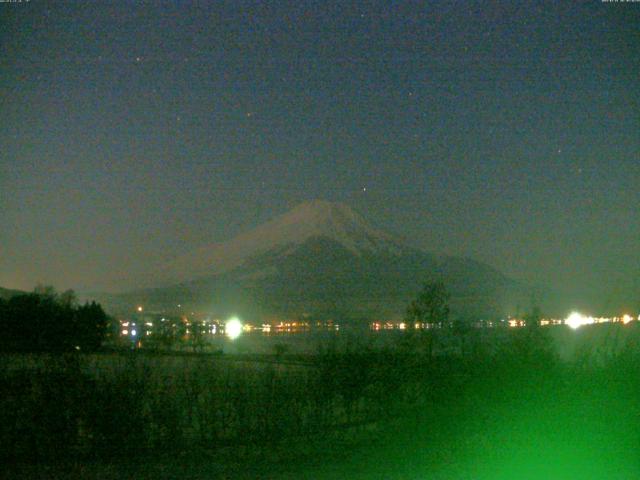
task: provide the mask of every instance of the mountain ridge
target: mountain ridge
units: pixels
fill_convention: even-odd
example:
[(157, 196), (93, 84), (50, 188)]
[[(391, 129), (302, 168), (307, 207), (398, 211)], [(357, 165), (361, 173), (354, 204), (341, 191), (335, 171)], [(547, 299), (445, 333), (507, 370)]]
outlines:
[(0, 298), (4, 300), (8, 300), (14, 296), (25, 294), (28, 293), (23, 291), (15, 289), (10, 289), (2, 287), (0, 287)]
[(405, 245), (402, 241), (373, 226), (363, 217), (345, 205), (322, 201), (306, 202), (258, 227), (208, 250), (204, 247), (181, 259), (164, 272), (183, 276), (180, 281), (137, 290), (117, 297), (127, 305), (142, 304), (167, 309), (174, 308), (178, 304), (200, 311), (213, 312), (221, 316), (236, 313), (253, 319), (314, 317), (318, 318), (365, 319), (402, 319), (407, 304), (416, 294), (425, 281), (443, 280), (452, 294), (452, 310), (457, 315), (480, 318), (497, 317), (516, 311), (519, 304), (526, 302), (519, 284), (489, 265), (468, 258), (438, 255)]
[(213, 274), (221, 274), (239, 266), (247, 259), (278, 247), (297, 245), (312, 237), (327, 237), (338, 241), (356, 254), (373, 250), (387, 250), (399, 254), (408, 248), (398, 239), (371, 224), (351, 208), (341, 203), (318, 200), (305, 202), (251, 230), (241, 233), (227, 241), (206, 245), (174, 259), (147, 275), (152, 283), (145, 286), (160, 285), (170, 285)]

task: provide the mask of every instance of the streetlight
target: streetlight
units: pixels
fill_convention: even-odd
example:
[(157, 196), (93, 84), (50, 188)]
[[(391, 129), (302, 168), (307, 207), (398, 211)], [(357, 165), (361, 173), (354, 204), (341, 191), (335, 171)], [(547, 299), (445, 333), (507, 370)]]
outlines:
[(228, 337), (232, 340), (236, 339), (242, 333), (243, 325), (237, 317), (233, 317), (227, 321), (225, 325), (225, 332)]

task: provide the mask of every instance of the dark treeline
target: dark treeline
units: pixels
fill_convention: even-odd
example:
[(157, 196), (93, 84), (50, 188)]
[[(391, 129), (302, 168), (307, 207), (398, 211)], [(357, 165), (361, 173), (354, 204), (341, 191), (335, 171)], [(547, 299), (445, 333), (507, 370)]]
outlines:
[(100, 305), (93, 302), (79, 305), (73, 291), (68, 291), (58, 294), (51, 288), (37, 287), (33, 293), (16, 295), (7, 300), (0, 299), (0, 351), (9, 352), (63, 352), (75, 350), (94, 351), (100, 347), (106, 336), (108, 318)]

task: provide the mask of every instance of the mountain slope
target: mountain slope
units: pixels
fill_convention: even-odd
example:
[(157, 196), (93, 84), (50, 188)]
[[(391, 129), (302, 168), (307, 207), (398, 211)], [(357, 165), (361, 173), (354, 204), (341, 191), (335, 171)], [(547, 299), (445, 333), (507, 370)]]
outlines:
[(0, 298), (6, 300), (7, 300), (14, 296), (27, 293), (19, 290), (16, 290), (8, 289), (0, 287)]
[[(405, 245), (390, 235), (374, 227), (347, 206), (319, 201), (305, 203), (253, 230), (224, 243), (200, 249), (169, 264), (154, 278), (166, 282), (164, 287), (138, 291), (120, 298), (130, 305), (139, 302), (151, 306), (171, 308), (179, 304), (224, 315), (235, 313), (254, 319), (316, 317), (360, 320), (367, 319), (401, 319), (407, 304), (427, 279), (443, 280), (452, 294), (452, 308), (456, 314), (477, 317), (498, 317), (514, 311), (516, 304), (525, 301), (521, 287), (490, 266), (464, 258), (437, 256)], [(166, 286), (172, 277), (182, 280)]]
[(313, 201), (303, 203), (292, 210), (248, 232), (241, 234), (227, 242), (204, 246), (165, 265), (148, 276), (154, 285), (176, 283), (200, 277), (223, 273), (239, 266), (248, 259), (278, 247), (289, 247), (298, 245), (309, 238), (320, 236), (333, 239), (355, 253), (371, 251), (385, 251), (401, 253), (404, 248), (401, 243), (386, 233), (372, 226), (363, 218), (348, 207), (342, 204), (323, 201)]

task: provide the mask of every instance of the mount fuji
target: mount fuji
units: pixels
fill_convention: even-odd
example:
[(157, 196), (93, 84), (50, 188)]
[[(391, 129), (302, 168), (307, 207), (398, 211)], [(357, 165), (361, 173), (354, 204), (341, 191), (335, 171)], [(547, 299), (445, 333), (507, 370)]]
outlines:
[(321, 201), (310, 201), (226, 242), (206, 246), (171, 261), (147, 276), (154, 288), (146, 288), (117, 296), (121, 304), (143, 303), (153, 308), (169, 309), (179, 304), (224, 315), (234, 313), (258, 320), (307, 318), (353, 320), (396, 320), (402, 318), (407, 304), (417, 293), (426, 280), (441, 279), (452, 294), (452, 309), (456, 314), (489, 317), (504, 315), (523, 299), (521, 286), (490, 266), (467, 258), (435, 255), (410, 246), (394, 236), (375, 227), (359, 214), (344, 204)]
[(327, 202), (318, 200), (302, 203), (290, 211), (247, 232), (241, 234), (227, 242), (208, 245), (175, 259), (153, 272), (147, 278), (155, 285), (169, 285), (194, 279), (224, 273), (251, 262), (253, 258), (269, 251), (278, 251), (280, 255), (301, 245), (311, 238), (323, 238), (332, 240), (355, 255), (380, 252), (399, 254), (406, 250), (402, 243), (386, 233), (373, 227), (361, 216), (344, 204)]

